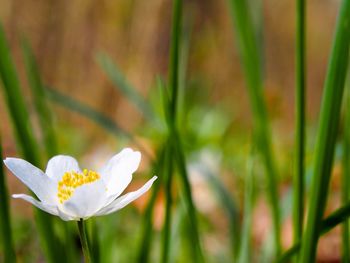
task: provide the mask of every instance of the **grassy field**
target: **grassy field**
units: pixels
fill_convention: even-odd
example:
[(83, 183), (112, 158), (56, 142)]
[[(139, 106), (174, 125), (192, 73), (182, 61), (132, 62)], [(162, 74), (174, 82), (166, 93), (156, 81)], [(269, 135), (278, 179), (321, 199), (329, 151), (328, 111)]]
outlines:
[[(85, 172), (90, 181), (78, 186), (60, 201), (67, 210), (69, 200), (76, 200), (80, 189), (91, 188), (72, 210), (80, 211), (97, 201), (88, 197), (98, 191), (94, 187), (104, 173), (100, 168), (115, 154), (128, 147), (140, 152), (142, 157), (139, 169), (126, 168), (134, 178), (123, 194), (138, 189), (155, 175), (159, 176), (150, 190), (129, 205), (114, 214), (94, 213), (83, 219), (86, 212), (50, 215), (22, 200), (10, 198), (12, 194), (30, 193), (45, 204), (40, 191), (50, 190), (35, 188), (39, 181), (31, 172), (22, 178), (30, 191), (8, 170), (15, 170), (7, 161), (0, 169), (0, 262), (7, 262), (121, 262), (310, 262), (349, 262), (350, 170), (350, 82), (348, 65), (350, 41), (350, 0), (332, 1), (242, 1), (238, 0), (212, 1), (155, 0), (145, 1), (38, 1), (34, 2), (0, 0), (0, 153), (3, 159), (10, 157), (21, 158), (44, 171), (53, 156), (62, 154), (74, 156), (82, 166), (99, 174)], [(65, 164), (57, 163), (61, 173), (57, 180), (70, 187), (70, 181), (64, 181)], [(121, 161), (117, 165), (131, 165), (135, 160)], [(120, 186), (106, 183), (106, 191)], [(121, 174), (117, 182), (123, 184), (123, 171), (118, 170)]]

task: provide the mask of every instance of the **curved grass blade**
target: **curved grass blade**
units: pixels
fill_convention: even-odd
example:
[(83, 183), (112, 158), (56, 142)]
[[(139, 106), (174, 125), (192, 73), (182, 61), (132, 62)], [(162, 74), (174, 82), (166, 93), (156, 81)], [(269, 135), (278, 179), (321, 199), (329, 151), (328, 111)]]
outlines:
[(115, 88), (118, 88), (130, 101), (134, 103), (139, 110), (148, 120), (153, 121), (155, 118), (154, 112), (149, 104), (142, 96), (127, 80), (124, 75), (117, 66), (107, 54), (103, 53), (99, 53), (97, 56), (98, 63), (113, 83)]
[[(20, 88), (20, 84), (14, 64), (12, 60), (10, 50), (6, 41), (5, 35), (1, 23), (0, 26), (0, 78), (2, 79), (3, 85), (4, 95), (9, 113), (12, 120), (18, 146), (18, 148), (22, 151), (24, 158), (32, 164), (40, 167), (41, 162), (33, 132), (31, 128), (29, 115)], [(60, 246), (54, 234), (52, 220), (53, 217), (35, 208), (35, 213), (36, 225), (39, 231), (42, 246), (46, 257), (49, 262), (59, 262), (59, 254)]]
[(50, 99), (53, 102), (82, 115), (93, 121), (106, 130), (110, 132), (115, 135), (127, 138), (127, 139), (131, 139), (131, 135), (102, 113), (98, 112), (87, 105), (74, 99), (73, 98), (53, 89), (49, 88), (47, 90), (49, 100)]
[[(348, 202), (347, 204), (340, 208), (335, 211), (327, 217), (326, 218), (322, 220), (320, 230), (320, 236), (325, 234), (327, 233), (335, 227), (347, 220), (349, 219), (350, 215), (350, 203)], [(284, 253), (283, 253), (279, 259), (275, 261), (276, 263), (289, 262), (293, 255), (299, 251), (301, 247), (300, 242), (299, 242), (295, 244), (289, 249)]]
[(95, 110), (91, 108), (91, 107), (68, 96), (63, 94), (60, 92), (51, 88), (47, 88), (47, 95), (49, 99), (53, 102), (58, 104), (79, 114), (89, 119), (97, 124), (113, 135), (118, 137), (123, 137), (127, 139), (132, 140), (139, 149), (141, 149), (144, 154), (150, 159), (152, 159), (152, 155), (140, 144), (137, 141), (132, 134), (122, 128), (111, 119), (102, 113)]
[(8, 192), (6, 180), (3, 164), (2, 148), (1, 141), (0, 142), (0, 186), (0, 225), (1, 237), (3, 248), (4, 262), (11, 263), (16, 263), (16, 255), (15, 250), (13, 245), (13, 241), (11, 228), (10, 211), (9, 205)]
[(228, 0), (232, 17), (235, 25), (243, 67), (245, 72), (248, 92), (249, 95), (256, 136), (258, 143), (258, 149), (261, 154), (264, 163), (267, 182), (268, 183), (267, 194), (271, 208), (274, 236), (274, 243), (276, 255), (280, 254), (281, 246), (280, 234), (281, 230), (281, 224), (278, 192), (277, 183), (277, 171), (273, 155), (271, 144), (271, 139), (269, 122), (263, 94), (262, 63), (253, 23), (249, 11), (247, 1), (235, 0)]
[(345, 81), (348, 61), (350, 41), (350, 0), (343, 0), (340, 8), (336, 31), (326, 77), (321, 109), (319, 128), (317, 136), (317, 142), (315, 150), (314, 168), (309, 203), (309, 208), (305, 233), (302, 240), (302, 248), (300, 258), (302, 263), (315, 262), (316, 249), (320, 233), (322, 218), (326, 203), (329, 183), (333, 161), (335, 144), (337, 136), (340, 111)]

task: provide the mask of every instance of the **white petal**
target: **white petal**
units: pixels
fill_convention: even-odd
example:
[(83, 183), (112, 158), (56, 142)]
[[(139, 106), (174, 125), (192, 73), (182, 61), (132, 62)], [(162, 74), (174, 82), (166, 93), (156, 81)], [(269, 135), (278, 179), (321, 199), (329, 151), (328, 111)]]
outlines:
[(130, 203), (138, 198), (142, 195), (149, 190), (153, 183), (157, 178), (157, 176), (154, 176), (143, 186), (137, 190), (133, 192), (128, 193), (118, 198), (111, 203), (100, 210), (95, 214), (96, 216), (109, 214), (121, 209)]
[(63, 220), (66, 221), (70, 221), (74, 220), (76, 221), (80, 220), (80, 218), (72, 216), (67, 214), (58, 207), (57, 208), (58, 212), (58, 216)]
[(134, 151), (129, 148), (125, 148), (119, 153), (112, 157), (99, 172), (104, 181), (106, 186), (108, 186), (107, 194), (111, 197), (111, 201), (120, 195), (130, 183), (132, 179), (132, 173), (136, 171), (138, 167), (141, 160), (141, 156), (140, 152)]
[(32, 204), (38, 208), (46, 212), (56, 216), (58, 215), (57, 207), (55, 205), (47, 204), (46, 204), (35, 199), (31, 196), (24, 194), (15, 194), (11, 196), (14, 198), (19, 198), (24, 200)]
[(53, 181), (57, 182), (61, 179), (65, 172), (69, 172), (73, 171), (77, 172), (81, 172), (78, 163), (75, 158), (65, 155), (58, 155), (53, 157), (52, 157), (49, 161), (47, 165), (46, 172), (45, 172)]
[(18, 158), (6, 158), (4, 161), (5, 164), (12, 173), (23, 182), (26, 186), (30, 188), (40, 200), (46, 203), (55, 204), (56, 202), (55, 194), (56, 192), (55, 184), (38, 168), (26, 161)]
[(91, 216), (99, 210), (105, 205), (107, 196), (106, 193), (106, 188), (102, 180), (98, 180), (96, 181), (76, 188), (70, 199), (63, 202), (63, 205), (59, 205), (59, 209), (65, 213), (77, 219), (81, 218), (85, 219)]

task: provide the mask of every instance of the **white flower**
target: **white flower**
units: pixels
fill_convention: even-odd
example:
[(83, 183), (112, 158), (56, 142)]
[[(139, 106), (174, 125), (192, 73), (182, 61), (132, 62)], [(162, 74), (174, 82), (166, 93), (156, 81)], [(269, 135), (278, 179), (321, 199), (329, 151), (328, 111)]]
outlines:
[(6, 158), (4, 162), (8, 169), (22, 181), (37, 196), (39, 200), (24, 194), (16, 194), (12, 197), (24, 199), (42, 210), (53, 215), (58, 216), (65, 221), (74, 220), (86, 219), (92, 216), (99, 216), (112, 213), (124, 207), (148, 191), (157, 177), (155, 176), (146, 183), (146, 184), (136, 191), (120, 196), (132, 179), (132, 173), (136, 171), (139, 165), (141, 158), (141, 153), (127, 148), (114, 156), (97, 172), (85, 169), (82, 171), (79, 167), (78, 163), (73, 157), (62, 155), (55, 156), (49, 160), (45, 173), (36, 167), (24, 160), (16, 158)]

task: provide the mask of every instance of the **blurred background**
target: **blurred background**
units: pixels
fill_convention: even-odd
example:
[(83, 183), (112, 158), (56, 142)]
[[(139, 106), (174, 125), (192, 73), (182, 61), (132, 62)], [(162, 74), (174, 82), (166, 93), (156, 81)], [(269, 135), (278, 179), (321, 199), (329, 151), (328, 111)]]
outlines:
[[(60, 152), (75, 156), (86, 166), (97, 167), (126, 145), (142, 151), (143, 158), (140, 170), (134, 176), (135, 180), (129, 188), (134, 189), (151, 175), (151, 158), (155, 153), (165, 129), (162, 125), (149, 124), (146, 118), (129, 99), (118, 90), (98, 62), (102, 54), (106, 54), (116, 64), (127, 80), (157, 111), (161, 104), (157, 88), (157, 76), (166, 78), (168, 70), (172, 0), (150, 0), (146, 1), (126, 0), (53, 1), (49, 0), (24, 1), (16, 0), (0, 0), (0, 20), (3, 24), (11, 49), (34, 128), (38, 130), (24, 65), (20, 44), (21, 37), (25, 36), (31, 45), (38, 64), (43, 82), (48, 86), (102, 113), (133, 135), (133, 139), (113, 135), (90, 120), (56, 103), (50, 102), (53, 112), (54, 126)], [(230, 219), (205, 174), (209, 172), (222, 183), (236, 208), (242, 223), (244, 182), (247, 172), (247, 157), (250, 153), (252, 125), (251, 113), (233, 27), (226, 1), (192, 0), (186, 1), (185, 22), (186, 60), (183, 117), (179, 126), (184, 139), (193, 197), (199, 213), (200, 229), (204, 250), (213, 262), (230, 262)], [(259, 1), (250, 0), (255, 20), (261, 31), (259, 43), (263, 53), (264, 81), (264, 91), (272, 128), (274, 150), (279, 173), (279, 189), (284, 213), (283, 234), (283, 247), (289, 247), (292, 239), (291, 218), (291, 180), (293, 172), (295, 57), (295, 2), (290, 0), (282, 1), (273, 0)], [(307, 154), (306, 162), (308, 179), (323, 84), (339, 1), (333, 0), (312, 0), (307, 2)], [(106, 221), (114, 227), (112, 233), (100, 231), (102, 236), (112, 235), (114, 239), (109, 262), (128, 262), (134, 255), (129, 247), (135, 247), (140, 234), (140, 219), (148, 199), (149, 194), (118, 214), (95, 220), (101, 223)], [(21, 262), (42, 262), (42, 258), (32, 218), (32, 208), (24, 202), (11, 200), (12, 213), (15, 231), (15, 240)], [(263, 192), (266, 185), (261, 171), (261, 166), (258, 162), (255, 166), (255, 186), (252, 232), (252, 244), (257, 257), (265, 250), (270, 239), (270, 212)], [(18, 156), (12, 125), (0, 91), (0, 112), (3, 156)], [(340, 249), (339, 228), (321, 238), (318, 252), (324, 263), (339, 259)], [(329, 211), (337, 207), (339, 202), (339, 161), (336, 157), (329, 201)], [(164, 214), (163, 195), (159, 194), (153, 220), (156, 229), (161, 230)], [(10, 193), (20, 193), (26, 190), (13, 175), (8, 174)], [(182, 234), (174, 228), (174, 234)]]

